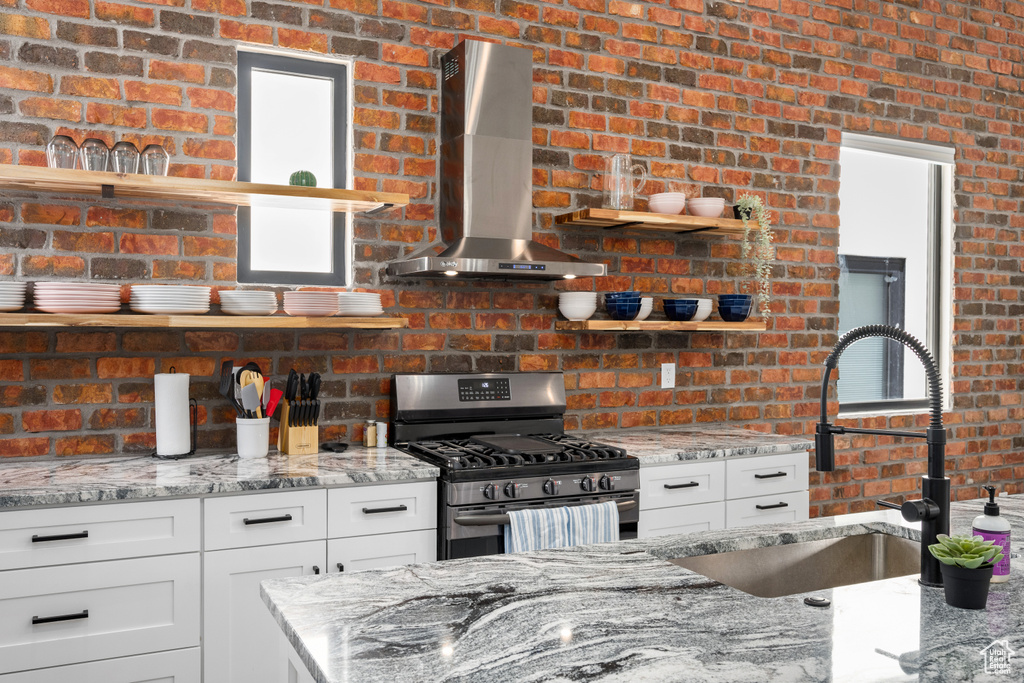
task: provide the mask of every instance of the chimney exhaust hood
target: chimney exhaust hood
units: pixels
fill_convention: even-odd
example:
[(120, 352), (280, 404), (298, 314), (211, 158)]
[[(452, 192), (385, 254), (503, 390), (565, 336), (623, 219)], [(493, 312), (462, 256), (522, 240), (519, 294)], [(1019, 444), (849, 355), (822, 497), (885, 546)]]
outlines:
[(390, 263), (387, 269), (389, 275), (431, 277), (478, 277), (556, 279), (606, 275), (606, 265), (586, 262), (532, 240), (532, 54), (531, 50), (466, 39), (442, 57), (440, 181), (440, 225), (442, 242), (448, 247), (439, 253), (434, 246), (407, 259)]

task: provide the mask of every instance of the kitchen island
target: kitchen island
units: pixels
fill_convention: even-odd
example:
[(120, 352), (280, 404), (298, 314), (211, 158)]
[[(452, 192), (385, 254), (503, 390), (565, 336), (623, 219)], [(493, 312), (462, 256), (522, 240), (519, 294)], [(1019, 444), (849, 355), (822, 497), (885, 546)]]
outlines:
[[(941, 589), (921, 588), (914, 575), (778, 598), (757, 598), (665, 561), (673, 558), (868, 533), (887, 533), (913, 539), (917, 531), (904, 525), (896, 512), (882, 511), (838, 518), (666, 537), (507, 556), (493, 556), (342, 575), (271, 580), (262, 584), (263, 599), (317, 683), (424, 681), (840, 681), (904, 681), (1021, 680), (1024, 676), (1024, 654), (1010, 660), (1009, 674), (985, 673), (986, 654), (995, 655), (990, 646), (1024, 653), (1024, 567), (1015, 557), (1009, 583), (993, 585), (987, 610), (974, 612), (946, 606)], [(1010, 496), (998, 501), (1015, 531), (1014, 551), (1019, 555), (1024, 524), (1024, 496)], [(981, 509), (981, 500), (953, 504), (952, 531), (963, 533)], [(804, 598), (814, 594), (832, 600), (826, 608), (806, 606)]]

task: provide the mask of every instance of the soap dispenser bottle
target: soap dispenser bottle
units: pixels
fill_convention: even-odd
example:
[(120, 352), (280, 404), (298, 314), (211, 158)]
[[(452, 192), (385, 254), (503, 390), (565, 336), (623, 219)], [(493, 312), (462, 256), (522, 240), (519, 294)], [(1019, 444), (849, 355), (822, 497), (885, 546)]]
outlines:
[(1003, 559), (994, 566), (993, 575), (991, 581), (995, 583), (1008, 581), (1010, 570), (1010, 548), (1011, 526), (1005, 518), (1000, 516), (1000, 510), (995, 501), (995, 486), (984, 486), (989, 495), (989, 500), (984, 507), (984, 513), (974, 518), (972, 526), (972, 534), (993, 541), (995, 545), (1002, 547)]

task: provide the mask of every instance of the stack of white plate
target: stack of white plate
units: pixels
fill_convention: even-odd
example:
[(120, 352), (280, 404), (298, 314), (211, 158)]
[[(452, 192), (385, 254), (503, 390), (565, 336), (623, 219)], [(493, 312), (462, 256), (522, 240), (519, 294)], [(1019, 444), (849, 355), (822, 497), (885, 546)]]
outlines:
[(222, 290), (219, 294), (221, 302), (221, 312), (233, 315), (250, 315), (255, 316), (272, 315), (278, 311), (278, 303), (276, 293), (271, 291)]
[(568, 320), (575, 321), (581, 321), (589, 319), (596, 312), (597, 304), (597, 294), (594, 292), (561, 292), (558, 298), (559, 301), (558, 306), (559, 310)]
[(373, 316), (382, 315), (383, 311), (380, 294), (369, 292), (339, 292), (337, 295), (339, 315), (356, 317), (363, 316)]
[(24, 307), (27, 283), (23, 282), (0, 282), (0, 311), (16, 311), (20, 310)]
[(36, 282), (34, 288), (34, 305), (37, 310), (52, 313), (84, 314), (89, 313), (113, 313), (120, 310), (120, 286), (115, 284), (82, 283), (76, 282)]
[(132, 285), (130, 307), (132, 311), (151, 314), (178, 315), (184, 315), (203, 314), (209, 312), (211, 288), (203, 286), (163, 285)]
[(336, 292), (301, 291), (284, 292), (284, 309), (287, 314), (294, 316), (323, 317), (336, 315), (338, 311), (338, 297)]

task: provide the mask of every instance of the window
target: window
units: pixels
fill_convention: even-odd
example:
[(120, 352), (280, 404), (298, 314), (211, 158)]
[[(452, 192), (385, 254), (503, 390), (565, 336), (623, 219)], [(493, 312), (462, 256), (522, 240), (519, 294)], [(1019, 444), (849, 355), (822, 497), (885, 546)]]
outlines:
[[(301, 169), (312, 172), (319, 187), (347, 187), (349, 177), (348, 110), (349, 69), (346, 63), (313, 61), (277, 55), (239, 51), (238, 56), (238, 150), (239, 180), (288, 185), (290, 174)], [(257, 206), (238, 208), (238, 282), (281, 284), (346, 285), (349, 274), (349, 231), (347, 215), (326, 210)]]
[[(888, 324), (905, 330), (923, 342), (935, 357), (943, 376), (948, 401), (950, 343), (952, 171), (953, 150), (946, 147), (844, 133), (840, 155), (839, 335), (867, 324)], [(927, 408), (925, 373), (914, 353), (897, 342), (871, 338), (856, 342), (840, 357), (837, 389), (842, 412), (914, 410)]]

